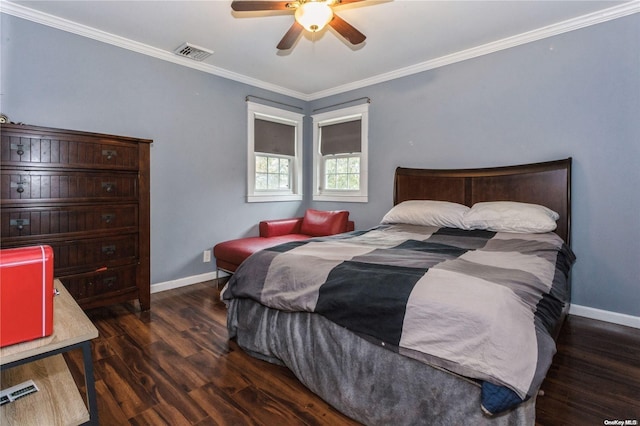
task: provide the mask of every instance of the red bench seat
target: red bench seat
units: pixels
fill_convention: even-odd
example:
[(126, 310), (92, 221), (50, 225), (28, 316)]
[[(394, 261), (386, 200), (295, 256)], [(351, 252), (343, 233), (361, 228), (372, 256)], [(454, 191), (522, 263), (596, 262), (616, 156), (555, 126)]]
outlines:
[(216, 244), (213, 249), (217, 269), (233, 273), (242, 262), (252, 254), (260, 250), (284, 243), (294, 241), (305, 240), (313, 237), (324, 236), (353, 231), (355, 227), (354, 221), (348, 221), (349, 211), (321, 211), (308, 209), (303, 217), (262, 221), (259, 225), (259, 236), (230, 240)]

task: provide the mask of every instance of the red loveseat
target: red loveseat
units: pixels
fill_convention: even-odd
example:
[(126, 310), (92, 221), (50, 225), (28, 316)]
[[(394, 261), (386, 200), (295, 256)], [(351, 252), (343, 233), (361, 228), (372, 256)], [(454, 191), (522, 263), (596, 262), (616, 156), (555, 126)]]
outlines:
[(259, 225), (259, 236), (238, 239), (222, 242), (215, 245), (213, 249), (217, 270), (233, 273), (242, 262), (254, 252), (283, 243), (308, 239), (314, 237), (331, 235), (353, 231), (355, 226), (353, 221), (348, 221), (349, 211), (321, 211), (308, 209), (303, 217), (261, 221)]

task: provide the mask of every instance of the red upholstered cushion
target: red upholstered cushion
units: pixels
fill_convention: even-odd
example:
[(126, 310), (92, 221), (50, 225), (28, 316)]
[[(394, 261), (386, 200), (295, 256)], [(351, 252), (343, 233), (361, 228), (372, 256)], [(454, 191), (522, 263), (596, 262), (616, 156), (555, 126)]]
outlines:
[[(273, 237), (269, 238), (253, 237), (231, 240), (219, 243), (214, 246), (214, 256), (218, 264), (217, 266), (228, 270), (235, 271), (235, 267), (241, 263), (254, 252), (283, 243), (308, 239), (308, 235), (296, 234), (288, 234), (286, 235)], [(230, 265), (236, 265), (232, 268)]]
[(305, 213), (301, 228), (301, 233), (313, 236), (326, 236), (341, 233), (347, 231), (347, 224), (349, 215), (349, 211), (321, 211), (312, 209), (308, 209)]
[(261, 221), (259, 224), (259, 232), (261, 237), (272, 237), (290, 234), (301, 234), (300, 230), (303, 218), (297, 218), (281, 219)]

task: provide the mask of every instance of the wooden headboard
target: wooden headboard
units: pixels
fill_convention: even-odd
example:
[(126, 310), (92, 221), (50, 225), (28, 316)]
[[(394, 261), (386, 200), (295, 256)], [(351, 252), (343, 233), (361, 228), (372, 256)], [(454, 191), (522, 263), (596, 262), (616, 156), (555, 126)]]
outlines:
[(475, 203), (487, 201), (516, 201), (543, 205), (555, 211), (560, 215), (555, 232), (568, 244), (570, 243), (570, 230), (571, 202), (570, 198), (571, 176), (571, 158), (561, 160), (513, 166), (471, 169), (415, 169), (398, 167), (395, 174), (394, 189), (394, 205), (406, 200), (427, 199), (454, 202), (471, 206)]

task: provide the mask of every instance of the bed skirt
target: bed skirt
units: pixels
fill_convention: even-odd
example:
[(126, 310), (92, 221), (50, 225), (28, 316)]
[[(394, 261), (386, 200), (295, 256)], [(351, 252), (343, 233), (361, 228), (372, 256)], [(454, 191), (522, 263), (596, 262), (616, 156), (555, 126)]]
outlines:
[(357, 335), (317, 314), (301, 312), (284, 312), (269, 308), (248, 299), (234, 299), (229, 302), (227, 324), (230, 338), (235, 338), (240, 347), (254, 357), (288, 367), (304, 385), (342, 413), (366, 425), (425, 425), (442, 424), (509, 425), (535, 425), (535, 398), (531, 398), (514, 409), (493, 417), (486, 416), (480, 408), (481, 388), (479, 383), (406, 357), (371, 343)]

